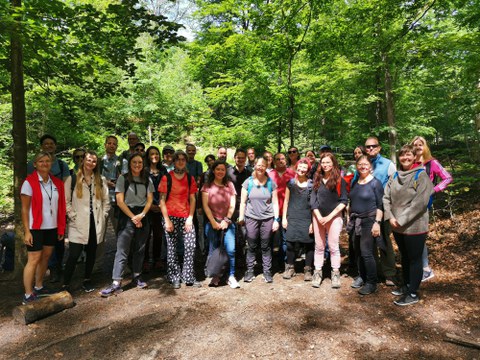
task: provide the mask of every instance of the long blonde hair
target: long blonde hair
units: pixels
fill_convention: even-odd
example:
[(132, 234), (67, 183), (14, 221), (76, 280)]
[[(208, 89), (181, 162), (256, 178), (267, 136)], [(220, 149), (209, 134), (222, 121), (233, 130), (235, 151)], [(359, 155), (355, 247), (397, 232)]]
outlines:
[(91, 150), (87, 150), (78, 171), (76, 175), (76, 195), (78, 199), (82, 198), (83, 194), (83, 188), (82, 184), (84, 179), (84, 167), (85, 159), (89, 156), (94, 156), (97, 158), (97, 162), (96, 166), (93, 170), (95, 190), (95, 196), (98, 201), (102, 198), (102, 185), (103, 187), (100, 171), (100, 163), (97, 154)]
[(434, 157), (432, 157), (430, 149), (425, 138), (421, 136), (415, 136), (411, 142), (410, 145), (414, 146), (414, 143), (418, 140), (420, 140), (423, 144), (423, 151), (422, 155), (423, 159), (423, 163), (425, 163), (431, 160)]

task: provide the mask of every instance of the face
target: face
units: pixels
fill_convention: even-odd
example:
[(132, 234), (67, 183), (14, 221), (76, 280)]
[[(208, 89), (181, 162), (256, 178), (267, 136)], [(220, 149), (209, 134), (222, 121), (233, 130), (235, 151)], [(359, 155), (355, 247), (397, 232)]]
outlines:
[(298, 149), (294, 148), (290, 148), (288, 151), (288, 155), (290, 159), (294, 159), (292, 160), (298, 159)]
[(41, 147), (42, 151), (44, 151), (50, 154), (54, 154), (56, 150), (56, 146), (55, 142), (51, 139), (47, 138), (42, 142)]
[(306, 156), (310, 161), (312, 165), (316, 160), (315, 153), (311, 151), (308, 151), (306, 154)]
[(137, 175), (143, 170), (143, 160), (141, 156), (134, 156), (130, 163), (130, 166), (132, 174)]
[(286, 159), (284, 155), (282, 154), (277, 154), (275, 157), (274, 162), (275, 160), (275, 168), (280, 171), (286, 168)]
[(52, 163), (51, 159), (47, 156), (44, 156), (40, 158), (34, 163), (34, 166), (39, 173), (43, 173), (47, 174), (51, 169)]
[(360, 156), (364, 155), (363, 154), (361, 149), (357, 147), (356, 149), (355, 147), (354, 153), (354, 157), (356, 161)]
[(138, 136), (136, 134), (132, 133), (128, 135), (128, 143), (130, 148), (133, 148), (139, 141)]
[(371, 158), (373, 158), (379, 154), (381, 147), (376, 139), (368, 139), (365, 144), (366, 151), (368, 156)]
[(210, 169), (211, 167), (214, 163), (215, 161), (216, 160), (212, 158), (208, 158), (207, 163), (207, 165)]
[(137, 153), (141, 155), (143, 155), (145, 152), (145, 148), (143, 146), (139, 145), (140, 146), (136, 146), (134, 150), (136, 154)]
[(321, 160), (321, 167), (324, 172), (327, 173), (331, 172), (333, 168), (333, 162), (331, 158), (327, 157), (326, 157)]
[(414, 142), (413, 146), (416, 151), (417, 156), (419, 156), (423, 155), (424, 148), (424, 144), (422, 140), (418, 139)]
[(246, 162), (246, 158), (247, 158), (246, 154), (242, 152), (238, 152), (235, 156), (235, 162), (238, 167), (244, 167)]
[(248, 149), (247, 152), (248, 160), (251, 162), (255, 160), (255, 150), (253, 149)]
[(214, 176), (216, 180), (221, 180), (225, 177), (226, 173), (226, 166), (222, 164), (216, 166), (213, 172), (214, 172)]
[(105, 149), (107, 154), (115, 154), (116, 151), (118, 147), (118, 143), (117, 139), (113, 138), (108, 138), (105, 144), (104, 143)]
[(257, 176), (259, 175), (261, 176), (265, 174), (267, 166), (267, 162), (263, 159), (259, 159), (257, 162), (257, 164), (255, 166), (255, 171)]
[(188, 156), (189, 159), (192, 160), (195, 158), (196, 152), (196, 147), (194, 146), (187, 146), (186, 148), (186, 152)]
[(149, 160), (150, 162), (155, 164), (159, 163), (160, 159), (160, 155), (158, 151), (154, 149), (151, 149), (149, 153)]
[(175, 160), (175, 168), (176, 168), (180, 170), (184, 169), (186, 166), (186, 162), (187, 160), (185, 156), (181, 155)]
[(224, 161), (227, 157), (227, 149), (222, 147), (223, 148), (219, 148), (217, 154), (217, 158), (219, 159), (223, 159)]
[(268, 166), (270, 166), (273, 161), (273, 157), (272, 154), (271, 154), (267, 152), (263, 154), (263, 157), (267, 159), (268, 163)]
[(96, 168), (97, 164), (97, 158), (96, 156), (91, 154), (87, 154), (83, 163), (84, 169), (87, 170), (92, 171)]
[(85, 156), (85, 152), (81, 151), (76, 151), (78, 152), (74, 152), (73, 157), (74, 162), (76, 165), (80, 165)]
[(307, 175), (308, 171), (308, 165), (303, 163), (297, 166), (297, 168), (296, 172), (298, 176), (303, 177)]
[(169, 165), (172, 161), (174, 152), (169, 150), (167, 150), (163, 152), (163, 158), (164, 162), (168, 163)]
[(365, 177), (369, 174), (371, 173), (371, 164), (368, 160), (364, 158), (364, 159), (357, 163), (356, 166), (358, 172), (361, 177)]
[(409, 170), (412, 166), (414, 162), (415, 158), (415, 155), (411, 152), (407, 152), (400, 156), (399, 155), (399, 160), (403, 170)]

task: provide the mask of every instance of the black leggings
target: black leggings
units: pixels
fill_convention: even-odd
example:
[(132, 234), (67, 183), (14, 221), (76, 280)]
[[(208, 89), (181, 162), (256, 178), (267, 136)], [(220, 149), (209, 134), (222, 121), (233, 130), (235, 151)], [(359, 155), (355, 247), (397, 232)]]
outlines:
[[(305, 266), (308, 266), (313, 267), (314, 253), (314, 243), (305, 243), (303, 244), (299, 243), (299, 245), (303, 245), (305, 249)], [(295, 242), (290, 242), (288, 241), (286, 242), (287, 246), (286, 254), (287, 256), (287, 264), (290, 265), (294, 265), (294, 263), (296, 255), (296, 250), (295, 252), (296, 247)]]
[(393, 232), (394, 237), (401, 253), (402, 273), (403, 273), (404, 285), (408, 284), (410, 293), (416, 294), (422, 280), (423, 272), (422, 255), (426, 240), (427, 234), (410, 235)]
[(76, 267), (77, 261), (81, 254), (83, 249), (85, 248), (86, 254), (85, 275), (84, 279), (90, 279), (93, 269), (95, 263), (97, 246), (97, 240), (95, 224), (93, 214), (91, 214), (90, 217), (89, 236), (87, 245), (69, 242), (69, 256), (66, 263), (65, 267), (64, 276), (64, 285), (70, 285), (70, 282)]

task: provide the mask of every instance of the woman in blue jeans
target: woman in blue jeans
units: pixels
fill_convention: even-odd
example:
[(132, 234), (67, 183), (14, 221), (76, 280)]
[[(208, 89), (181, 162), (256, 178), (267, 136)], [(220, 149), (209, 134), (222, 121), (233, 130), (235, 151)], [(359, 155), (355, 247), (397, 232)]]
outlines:
[[(229, 259), (229, 266), (230, 264), (228, 283), (232, 289), (240, 287), (235, 277), (235, 225), (232, 221), (231, 218), (235, 209), (236, 197), (236, 192), (233, 184), (229, 179), (225, 162), (221, 160), (217, 160), (212, 166), (208, 175), (207, 181), (201, 190), (203, 207), (205, 214), (209, 221), (205, 226), (205, 234), (209, 241), (209, 257), (220, 244), (221, 236), (224, 235), (224, 243)], [(214, 274), (209, 286), (218, 286), (221, 274)]]

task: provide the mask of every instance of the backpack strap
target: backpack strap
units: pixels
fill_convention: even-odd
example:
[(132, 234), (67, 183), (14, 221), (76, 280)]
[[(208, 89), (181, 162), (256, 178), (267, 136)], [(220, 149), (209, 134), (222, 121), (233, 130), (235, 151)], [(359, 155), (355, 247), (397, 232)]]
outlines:
[(336, 187), (338, 196), (341, 197), (341, 184), (342, 178), (340, 177), (337, 183), (337, 186)]
[(413, 186), (416, 191), (418, 184), (418, 178), (420, 173), (426, 169), (423, 168), (421, 168), (417, 170), (414, 176), (414, 182)]
[[(167, 181), (167, 192), (165, 201), (168, 201), (170, 193), (171, 193), (172, 185), (172, 177), (168, 171), (164, 176), (166, 177)], [(192, 180), (192, 176), (187, 173), (186, 172), (188, 187), (188, 195), (190, 195), (190, 192)]]
[(253, 177), (251, 176), (250, 175), (247, 189), (247, 191), (248, 194), (249, 196), (252, 189), (254, 184), (253, 181)]

